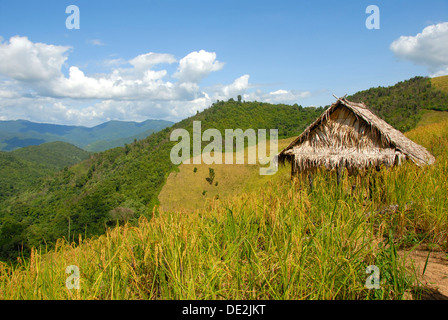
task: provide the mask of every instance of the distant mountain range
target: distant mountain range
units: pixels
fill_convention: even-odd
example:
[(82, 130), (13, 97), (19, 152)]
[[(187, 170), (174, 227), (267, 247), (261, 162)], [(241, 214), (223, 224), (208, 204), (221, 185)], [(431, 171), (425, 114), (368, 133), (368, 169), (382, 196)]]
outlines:
[(59, 141), (67, 142), (85, 150), (93, 152), (100, 152), (112, 148), (122, 146), (128, 143), (145, 138), (151, 134), (173, 125), (173, 122), (161, 120), (147, 120), (143, 122), (119, 121), (111, 121), (92, 127), (60, 125), (41, 123), (37, 123), (25, 120), (9, 120), (7, 121), (0, 121), (0, 150), (5, 151), (11, 151), (20, 148), (32, 145), (39, 145), (46, 142)]

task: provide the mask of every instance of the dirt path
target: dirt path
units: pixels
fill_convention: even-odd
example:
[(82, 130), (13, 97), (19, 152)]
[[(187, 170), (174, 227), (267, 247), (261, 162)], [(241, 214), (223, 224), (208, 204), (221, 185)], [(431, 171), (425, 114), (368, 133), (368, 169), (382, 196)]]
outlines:
[[(398, 255), (403, 256), (407, 255), (406, 259), (409, 266), (415, 266), (419, 280), (426, 288), (425, 292), (422, 293), (422, 299), (441, 300), (448, 300), (448, 254), (444, 252), (432, 252), (423, 248), (419, 248), (410, 252), (406, 251), (400, 251)], [(425, 271), (425, 264), (429, 253), (430, 253), (427, 265)]]

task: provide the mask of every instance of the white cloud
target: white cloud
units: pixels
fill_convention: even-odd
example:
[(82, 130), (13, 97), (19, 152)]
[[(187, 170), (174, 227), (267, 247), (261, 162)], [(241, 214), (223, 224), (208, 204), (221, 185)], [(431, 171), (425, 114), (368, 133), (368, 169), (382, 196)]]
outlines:
[(0, 89), (0, 98), (12, 99), (20, 97), (20, 96), (17, 92), (10, 90), (4, 90)]
[[(192, 115), (208, 107), (217, 100), (226, 100), (241, 95), (246, 101), (253, 100), (270, 102), (295, 103), (300, 99), (309, 93), (282, 89), (267, 93), (261, 90), (251, 91), (256, 87), (249, 82), (250, 76), (246, 73), (229, 84), (220, 84), (205, 88), (200, 87), (200, 81), (211, 73), (222, 69), (225, 64), (216, 60), (216, 53), (202, 50), (189, 53), (178, 61), (172, 54), (151, 52), (139, 55), (127, 61), (117, 56), (104, 60), (103, 66), (111, 70), (107, 73), (97, 74), (86, 74), (80, 66), (65, 66), (70, 47), (31, 42), (27, 37), (14, 36), (4, 43), (0, 37), (0, 107), (0, 117), (12, 119), (26, 119), (34, 121), (92, 126), (111, 119), (141, 121), (149, 118), (153, 118), (177, 121)], [(177, 63), (176, 72), (171, 74), (166, 70), (156, 66)], [(68, 67), (68, 76), (62, 72), (62, 66)]]
[(243, 95), (250, 87), (249, 81), (250, 75), (246, 74), (234, 80), (231, 84), (227, 85), (217, 85), (210, 89), (214, 92), (213, 97), (216, 100), (227, 100), (230, 98), (235, 98), (239, 95)]
[(394, 54), (400, 58), (414, 62), (416, 64), (426, 66), (431, 76), (448, 74), (448, 22), (427, 26), (423, 31), (415, 36), (402, 36), (393, 42), (390, 47)]
[(285, 104), (290, 104), (299, 103), (300, 100), (311, 96), (311, 93), (308, 91), (286, 90), (280, 89), (279, 90), (267, 93), (260, 90), (243, 95), (244, 100), (253, 100), (266, 102), (276, 104), (282, 103)]
[(242, 96), (243, 100), (250, 101), (256, 101), (272, 103), (279, 103), (292, 104), (297, 103), (302, 99), (310, 97), (311, 93), (308, 91), (286, 90), (282, 89), (267, 93), (259, 89), (252, 91), (248, 91), (255, 87), (249, 83), (250, 76), (246, 74), (234, 80), (231, 84), (227, 85), (214, 86), (211, 90), (213, 93), (212, 100), (227, 100), (230, 98), (236, 99), (238, 95)]
[(70, 47), (62, 46), (49, 45), (42, 43), (33, 43), (26, 37), (15, 36), (10, 38), (9, 43), (0, 41), (0, 73), (17, 80), (28, 81), (37, 81), (48, 80), (61, 75), (61, 68), (67, 58), (66, 54)]
[(173, 55), (169, 54), (163, 54), (150, 52), (150, 53), (140, 55), (134, 58), (129, 61), (130, 64), (133, 65), (136, 70), (147, 70), (158, 64), (166, 63), (169, 64), (176, 62), (176, 60)]
[(216, 53), (202, 50), (198, 52), (192, 52), (180, 60), (179, 63), (178, 70), (173, 76), (183, 82), (191, 82), (198, 83), (212, 72), (217, 71), (222, 69), (225, 64), (216, 60)]

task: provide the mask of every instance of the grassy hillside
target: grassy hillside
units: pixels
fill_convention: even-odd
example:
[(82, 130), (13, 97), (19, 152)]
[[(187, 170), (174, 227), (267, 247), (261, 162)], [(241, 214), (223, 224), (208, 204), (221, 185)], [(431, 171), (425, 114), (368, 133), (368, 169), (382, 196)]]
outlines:
[[(405, 264), (406, 255), (397, 255), (398, 248), (412, 248), (423, 241), (432, 247), (447, 250), (448, 180), (448, 120), (415, 129), (405, 134), (411, 139), (431, 150), (437, 159), (436, 165), (420, 168), (409, 162), (390, 170), (366, 172), (362, 177), (342, 176), (341, 184), (337, 187), (334, 172), (323, 171), (314, 176), (314, 189), (310, 190), (306, 177), (267, 182), (263, 188), (228, 198), (211, 201), (206, 208), (193, 211), (170, 211), (154, 210), (148, 218), (142, 216), (136, 226), (128, 225), (113, 229), (97, 239), (81, 239), (79, 246), (60, 240), (54, 250), (48, 253), (34, 249), (29, 260), (20, 260), (16, 267), (0, 262), (0, 299), (317, 299), (389, 299), (420, 298), (424, 288), (418, 285), (416, 271)], [(68, 290), (65, 285), (67, 277), (65, 270), (71, 264), (80, 268), (80, 289)], [(366, 267), (376, 265), (380, 271), (380, 289), (370, 290), (366, 288)]]
[[(280, 173), (273, 175), (259, 175), (260, 164), (247, 164), (248, 150), (252, 151), (257, 148), (252, 146), (244, 150), (245, 160), (245, 164), (225, 164), (225, 157), (223, 153), (222, 164), (215, 164), (209, 165), (205, 163), (197, 164), (193, 164), (193, 160), (188, 164), (181, 164), (177, 171), (173, 171), (169, 176), (164, 186), (159, 195), (160, 208), (166, 211), (193, 210), (206, 207), (212, 201), (216, 199), (225, 199), (246, 192), (262, 189), (269, 182), (289, 179), (290, 172), (289, 168), (280, 167)], [(295, 137), (278, 140), (278, 150), (268, 151), (270, 155), (277, 153), (288, 145)], [(210, 176), (210, 170), (213, 170), (215, 177), (213, 183), (209, 183), (206, 179)], [(270, 146), (268, 140), (266, 146)]]
[(448, 76), (443, 76), (439, 77), (431, 78), (431, 82), (433, 86), (440, 90), (446, 92), (444, 93), (448, 93)]
[(159, 131), (173, 124), (172, 122), (160, 120), (148, 120), (139, 123), (128, 121), (110, 121), (93, 127), (73, 126), (38, 123), (22, 120), (14, 121), (0, 121), (0, 150), (10, 151), (19, 148), (31, 145), (38, 145), (45, 142), (58, 141), (62, 141), (70, 143), (89, 151), (103, 151), (109, 148), (118, 147), (131, 142), (136, 138), (142, 138), (146, 137), (152, 133)]
[(417, 122), (417, 127), (420, 126), (424, 126), (430, 124), (439, 122), (448, 119), (448, 112), (446, 111), (442, 111), (426, 110), (422, 112), (421, 117), (418, 123)]
[(70, 144), (62, 142), (52, 142), (36, 146), (25, 147), (11, 152), (0, 152), (0, 202), (29, 188), (40, 179), (66, 167), (77, 163), (88, 158), (90, 153)]
[(49, 178), (33, 189), (23, 193), (16, 199), (5, 200), (0, 207), (1, 230), (7, 230), (8, 236), (0, 250), (0, 258), (5, 259), (13, 259), (17, 254), (17, 248), (23, 249), (25, 253), (29, 253), (31, 247), (44, 243), (51, 245), (57, 238), (64, 237), (77, 240), (78, 235), (91, 236), (103, 234), (108, 226), (113, 226), (116, 221), (114, 213), (124, 209), (129, 213), (129, 218), (136, 220), (140, 215), (149, 216), (152, 212), (153, 206), (158, 204), (158, 196), (169, 174), (178, 167), (170, 162), (170, 152), (175, 143), (170, 141), (170, 132), (177, 128), (185, 128), (191, 133), (194, 120), (202, 121), (202, 130), (209, 128), (217, 128), (223, 133), (226, 128), (257, 129), (278, 128), (280, 137), (284, 137), (300, 131), (324, 110), (320, 108), (303, 108), (299, 106), (277, 105), (255, 102), (241, 103), (231, 100), (227, 102), (219, 102), (193, 117), (184, 120), (171, 127), (151, 135), (147, 138), (127, 145), (121, 148), (116, 148), (94, 155), (87, 160)]
[(444, 111), (448, 111), (448, 92), (440, 90), (439, 86), (434, 86), (434, 82), (438, 83), (439, 80), (422, 77), (416, 77), (409, 80), (400, 82), (393, 86), (372, 88), (364, 91), (361, 91), (346, 98), (352, 101), (363, 102), (376, 114), (399, 130), (404, 132), (416, 127), (422, 116), (427, 110)]

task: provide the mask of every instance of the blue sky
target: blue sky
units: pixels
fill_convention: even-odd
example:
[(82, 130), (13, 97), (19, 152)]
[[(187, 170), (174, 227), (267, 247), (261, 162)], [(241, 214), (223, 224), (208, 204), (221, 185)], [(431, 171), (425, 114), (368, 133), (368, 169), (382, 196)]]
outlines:
[[(93, 125), (112, 119), (142, 121), (150, 117), (176, 121), (202, 110), (218, 99), (236, 98), (239, 93), (244, 99), (280, 103), (308, 105), (327, 105), (334, 101), (332, 94), (340, 96), (373, 87), (391, 85), (418, 75), (431, 76), (448, 74), (448, 4), (447, 0), (407, 1), (400, 0), (376, 1), (345, 0), (337, 1), (220, 1), (216, 0), (176, 1), (101, 1), (5, 1), (0, 2), (0, 120), (25, 119), (40, 122)], [(367, 30), (365, 22), (369, 16), (366, 12), (367, 5), (377, 5), (380, 11), (380, 29)], [(67, 9), (68, 5), (77, 5), (80, 11), (80, 29), (66, 29)]]

